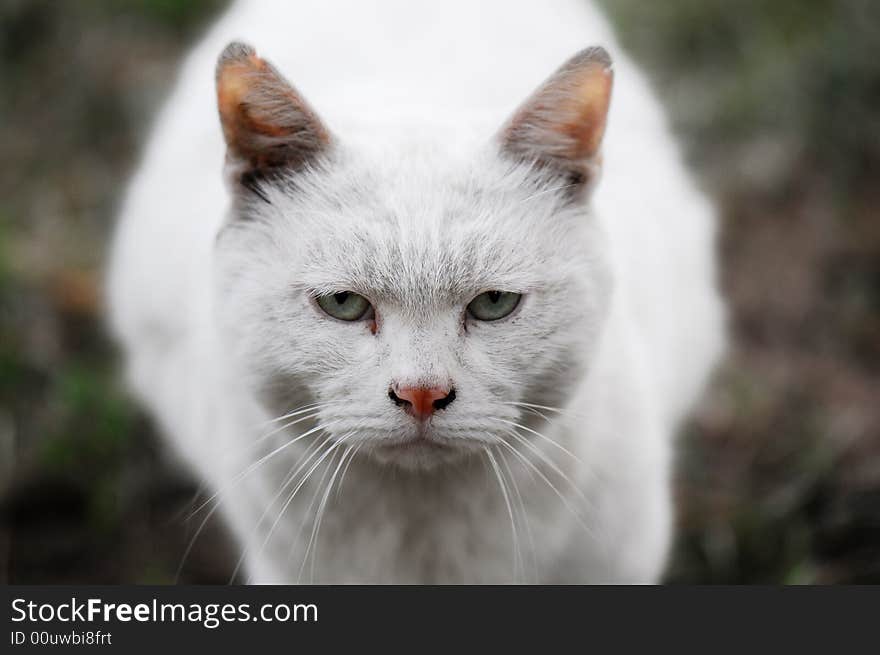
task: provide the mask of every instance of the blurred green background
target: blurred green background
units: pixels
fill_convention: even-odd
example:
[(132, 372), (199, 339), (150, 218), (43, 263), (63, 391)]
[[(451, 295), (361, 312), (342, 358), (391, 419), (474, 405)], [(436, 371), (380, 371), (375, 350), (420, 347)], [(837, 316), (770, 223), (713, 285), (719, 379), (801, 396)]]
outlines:
[[(722, 283), (732, 308), (732, 353), (682, 439), (676, 483), (679, 534), (668, 576), (670, 582), (793, 583), (880, 582), (880, 3), (875, 0), (744, 0), (733, 5), (721, 0), (602, 0), (623, 43), (647, 72), (665, 104), (699, 181), (721, 207)], [(194, 526), (185, 520), (198, 485), (166, 459), (148, 420), (129, 402), (118, 381), (118, 359), (102, 328), (100, 273), (116, 205), (155, 111), (173, 82), (178, 59), (225, 1), (141, 0), (98, 1), (0, 0), (0, 144), (3, 160), (0, 182), (0, 582), (172, 582)], [(221, 525), (212, 525), (196, 543), (180, 574), (181, 582), (227, 582), (235, 557)]]

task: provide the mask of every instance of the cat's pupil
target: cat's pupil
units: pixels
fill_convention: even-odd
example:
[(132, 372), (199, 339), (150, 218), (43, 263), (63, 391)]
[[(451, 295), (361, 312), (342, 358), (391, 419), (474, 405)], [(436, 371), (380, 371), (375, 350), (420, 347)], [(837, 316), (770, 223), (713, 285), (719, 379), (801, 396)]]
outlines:
[(490, 300), (493, 304), (498, 302), (501, 296), (502, 292), (498, 291), (489, 291), (488, 296)]
[(350, 294), (351, 293), (346, 291), (344, 292), (334, 293), (334, 298), (338, 304), (342, 305), (346, 301)]

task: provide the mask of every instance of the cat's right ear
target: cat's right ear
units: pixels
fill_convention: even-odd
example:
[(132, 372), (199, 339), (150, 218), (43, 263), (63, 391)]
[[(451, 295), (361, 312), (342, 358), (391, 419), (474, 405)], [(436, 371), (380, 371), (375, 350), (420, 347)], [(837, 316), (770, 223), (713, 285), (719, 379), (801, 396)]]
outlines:
[(288, 170), (297, 170), (326, 150), (331, 143), (331, 135), (311, 108), (295, 89), (267, 62), (257, 56), (252, 47), (234, 41), (226, 47), (219, 58), (216, 71), (217, 102), (223, 131), (227, 147), (226, 164), (226, 177), (236, 190), (247, 189), (258, 192), (258, 182), (268, 176)]
[(585, 50), (572, 57), (533, 93), (508, 121), (499, 135), (502, 152), (517, 159), (529, 162), (558, 175), (568, 182), (566, 187), (570, 196), (580, 199), (594, 183), (601, 167), (601, 145), (608, 113), (613, 79), (612, 63), (608, 54), (602, 47), (592, 47)]

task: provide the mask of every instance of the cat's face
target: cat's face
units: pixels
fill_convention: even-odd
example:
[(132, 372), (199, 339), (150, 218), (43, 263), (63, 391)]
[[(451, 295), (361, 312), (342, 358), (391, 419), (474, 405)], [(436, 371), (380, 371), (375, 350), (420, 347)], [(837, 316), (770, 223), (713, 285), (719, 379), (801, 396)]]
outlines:
[(514, 159), (493, 141), (469, 151), (444, 152), (441, 138), (430, 144), (416, 139), (369, 148), (335, 143), (322, 146), (317, 132), (308, 164), (257, 176), (250, 167), (235, 172), (243, 186), (217, 246), (217, 307), (224, 344), (243, 377), (273, 415), (282, 415), (310, 403), (322, 433), (383, 461), (410, 467), (430, 467), (511, 439), (516, 423), (523, 423), (523, 403), (562, 407), (583, 378), (605, 314), (609, 289), (602, 239), (581, 197), (571, 193), (571, 187), (587, 183), (580, 177)]
[(255, 384), (278, 415), (307, 402), (324, 403), (319, 418), (331, 434), (357, 442), (382, 459), (422, 465), (476, 450), (513, 429), (509, 421), (521, 422), (519, 402), (561, 407), (576, 387), (604, 313), (607, 291), (601, 239), (589, 218), (534, 182), (523, 168), (490, 162), (491, 152), (471, 166), (455, 164), (443, 171), (436, 159), (418, 175), (419, 160), (383, 164), (340, 152), (337, 161), (289, 186), (265, 186), (267, 202), (254, 203), (226, 228), (219, 242), (220, 308), (229, 343)]

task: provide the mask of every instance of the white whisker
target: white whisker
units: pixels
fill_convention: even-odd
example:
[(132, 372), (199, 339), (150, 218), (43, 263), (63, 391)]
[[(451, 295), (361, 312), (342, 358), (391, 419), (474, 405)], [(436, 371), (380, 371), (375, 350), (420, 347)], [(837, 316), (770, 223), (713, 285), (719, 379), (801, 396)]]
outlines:
[[(507, 460), (502, 451), (498, 452), (501, 463), (506, 471), (512, 487), (514, 491), (514, 495), (518, 503), (520, 511), (521, 521), (525, 526), (531, 554), (532, 565), (533, 581), (537, 582), (538, 578), (537, 563), (537, 553), (530, 522), (528, 518), (528, 514), (515, 476)], [(532, 471), (529, 471), (530, 476)]]
[(353, 449), (350, 445), (343, 453), (327, 485), (318, 508), (307, 548), (298, 575), (297, 581), (299, 582), (306, 561), (309, 557), (311, 551), (310, 583), (314, 583), (314, 576), (318, 544), (318, 537), (329, 497), (335, 481), (340, 470)]
[(521, 424), (497, 417), (490, 417), (492, 419), (526, 431), (546, 441), (558, 449), (574, 459), (578, 463), (583, 464), (579, 457), (560, 444), (556, 441), (539, 432)]
[(531, 407), (521, 407), (526, 411), (543, 419), (549, 423), (553, 420), (542, 412), (538, 410)]
[(316, 412), (333, 405), (338, 405), (344, 401), (335, 400), (337, 401), (316, 402), (301, 406), (296, 409), (274, 418), (262, 422), (254, 426), (255, 428), (265, 427), (283, 420), (309, 412)]
[(544, 453), (534, 445), (513, 430), (505, 430), (505, 434), (515, 439), (519, 443), (526, 447), (529, 451), (533, 453), (556, 474), (565, 481), (578, 496), (584, 501), (589, 502), (585, 495), (578, 485), (574, 483), (564, 471)]
[[(299, 473), (308, 463), (333, 437), (330, 435), (322, 442), (315, 441), (310, 444), (303, 453), (299, 460), (293, 464), (278, 490), (271, 500), (267, 503), (254, 527), (254, 532), (258, 531), (272, 508), (284, 492), (293, 482)], [(250, 543), (243, 550), (238, 560), (235, 568), (231, 577), (232, 580), (237, 574), (245, 559), (250, 548)], [(274, 523), (269, 533), (269, 535), (274, 528)]]
[(569, 501), (547, 477), (527, 458), (502, 438), (498, 437), (500, 443), (505, 446), (508, 450), (522, 462), (533, 470), (556, 495), (561, 501), (565, 507), (585, 530), (590, 536), (595, 537), (593, 532)]
[(214, 513), (219, 508), (220, 504), (218, 501), (205, 516), (198, 526), (194, 535), (190, 540), (182, 556), (175, 575), (175, 585), (179, 580), (180, 576), (187, 560), (198, 538), (206, 525)]
[(239, 457), (255, 449), (268, 439), (302, 422), (316, 419), (320, 415), (316, 412), (294, 419), (274, 429), (255, 438), (254, 440), (242, 445), (236, 444), (236, 448), (231, 448), (225, 452), (219, 453), (219, 457), (224, 458), (230, 458), (233, 456)]
[[(330, 445), (314, 463), (299, 481), (292, 492), (288, 496), (284, 504), (279, 511), (257, 554), (259, 556), (266, 547), (279, 523), (288, 508), (300, 490), (306, 483), (317, 468), (342, 442), (345, 436)], [(320, 447), (309, 459), (306, 463), (320, 451)], [(333, 437), (326, 439), (325, 444)]]
[[(198, 526), (194, 535), (188, 543), (186, 548), (183, 554), (174, 579), (178, 580), (188, 558), (198, 538), (213, 515), (221, 505), (222, 496), (233, 486), (250, 472), (246, 469), (232, 480), (228, 487), (219, 490), (213, 494), (195, 509), (191, 511), (186, 520), (190, 520), (209, 504), (215, 501), (213, 506), (205, 516)], [(279, 451), (313, 432), (312, 430), (292, 440), (277, 451)], [(237, 574), (242, 561), (240, 558), (230, 577), (230, 581), (234, 579)], [(257, 461), (257, 466), (261, 463)]]
[(341, 473), (339, 483), (337, 487), (336, 497), (339, 498), (342, 490), (346, 475), (347, 474), (352, 462), (355, 458), (357, 456), (358, 452), (363, 445), (365, 441), (361, 441), (354, 446), (354, 450), (352, 454)]
[(484, 451), (497, 478), (509, 517), (511, 529), (513, 545), (514, 567), (514, 581), (517, 581), (518, 567), (521, 562), (521, 556), (518, 535), (515, 523), (514, 516), (507, 489), (502, 476), (500, 468), (495, 458), (487, 446)]
[(215, 493), (192, 512), (187, 520), (189, 520), (199, 512), (222, 492), (235, 485), (248, 475), (258, 468), (264, 463), (282, 451), (301, 440), (319, 431), (323, 431), (339, 421), (334, 421), (325, 426), (319, 425), (292, 439), (286, 442), (247, 467), (233, 478), (227, 487)]
[(538, 404), (515, 401), (507, 401), (502, 404), (523, 408), (530, 408), (558, 414), (565, 416), (586, 420), (588, 417), (583, 414), (566, 409)]

